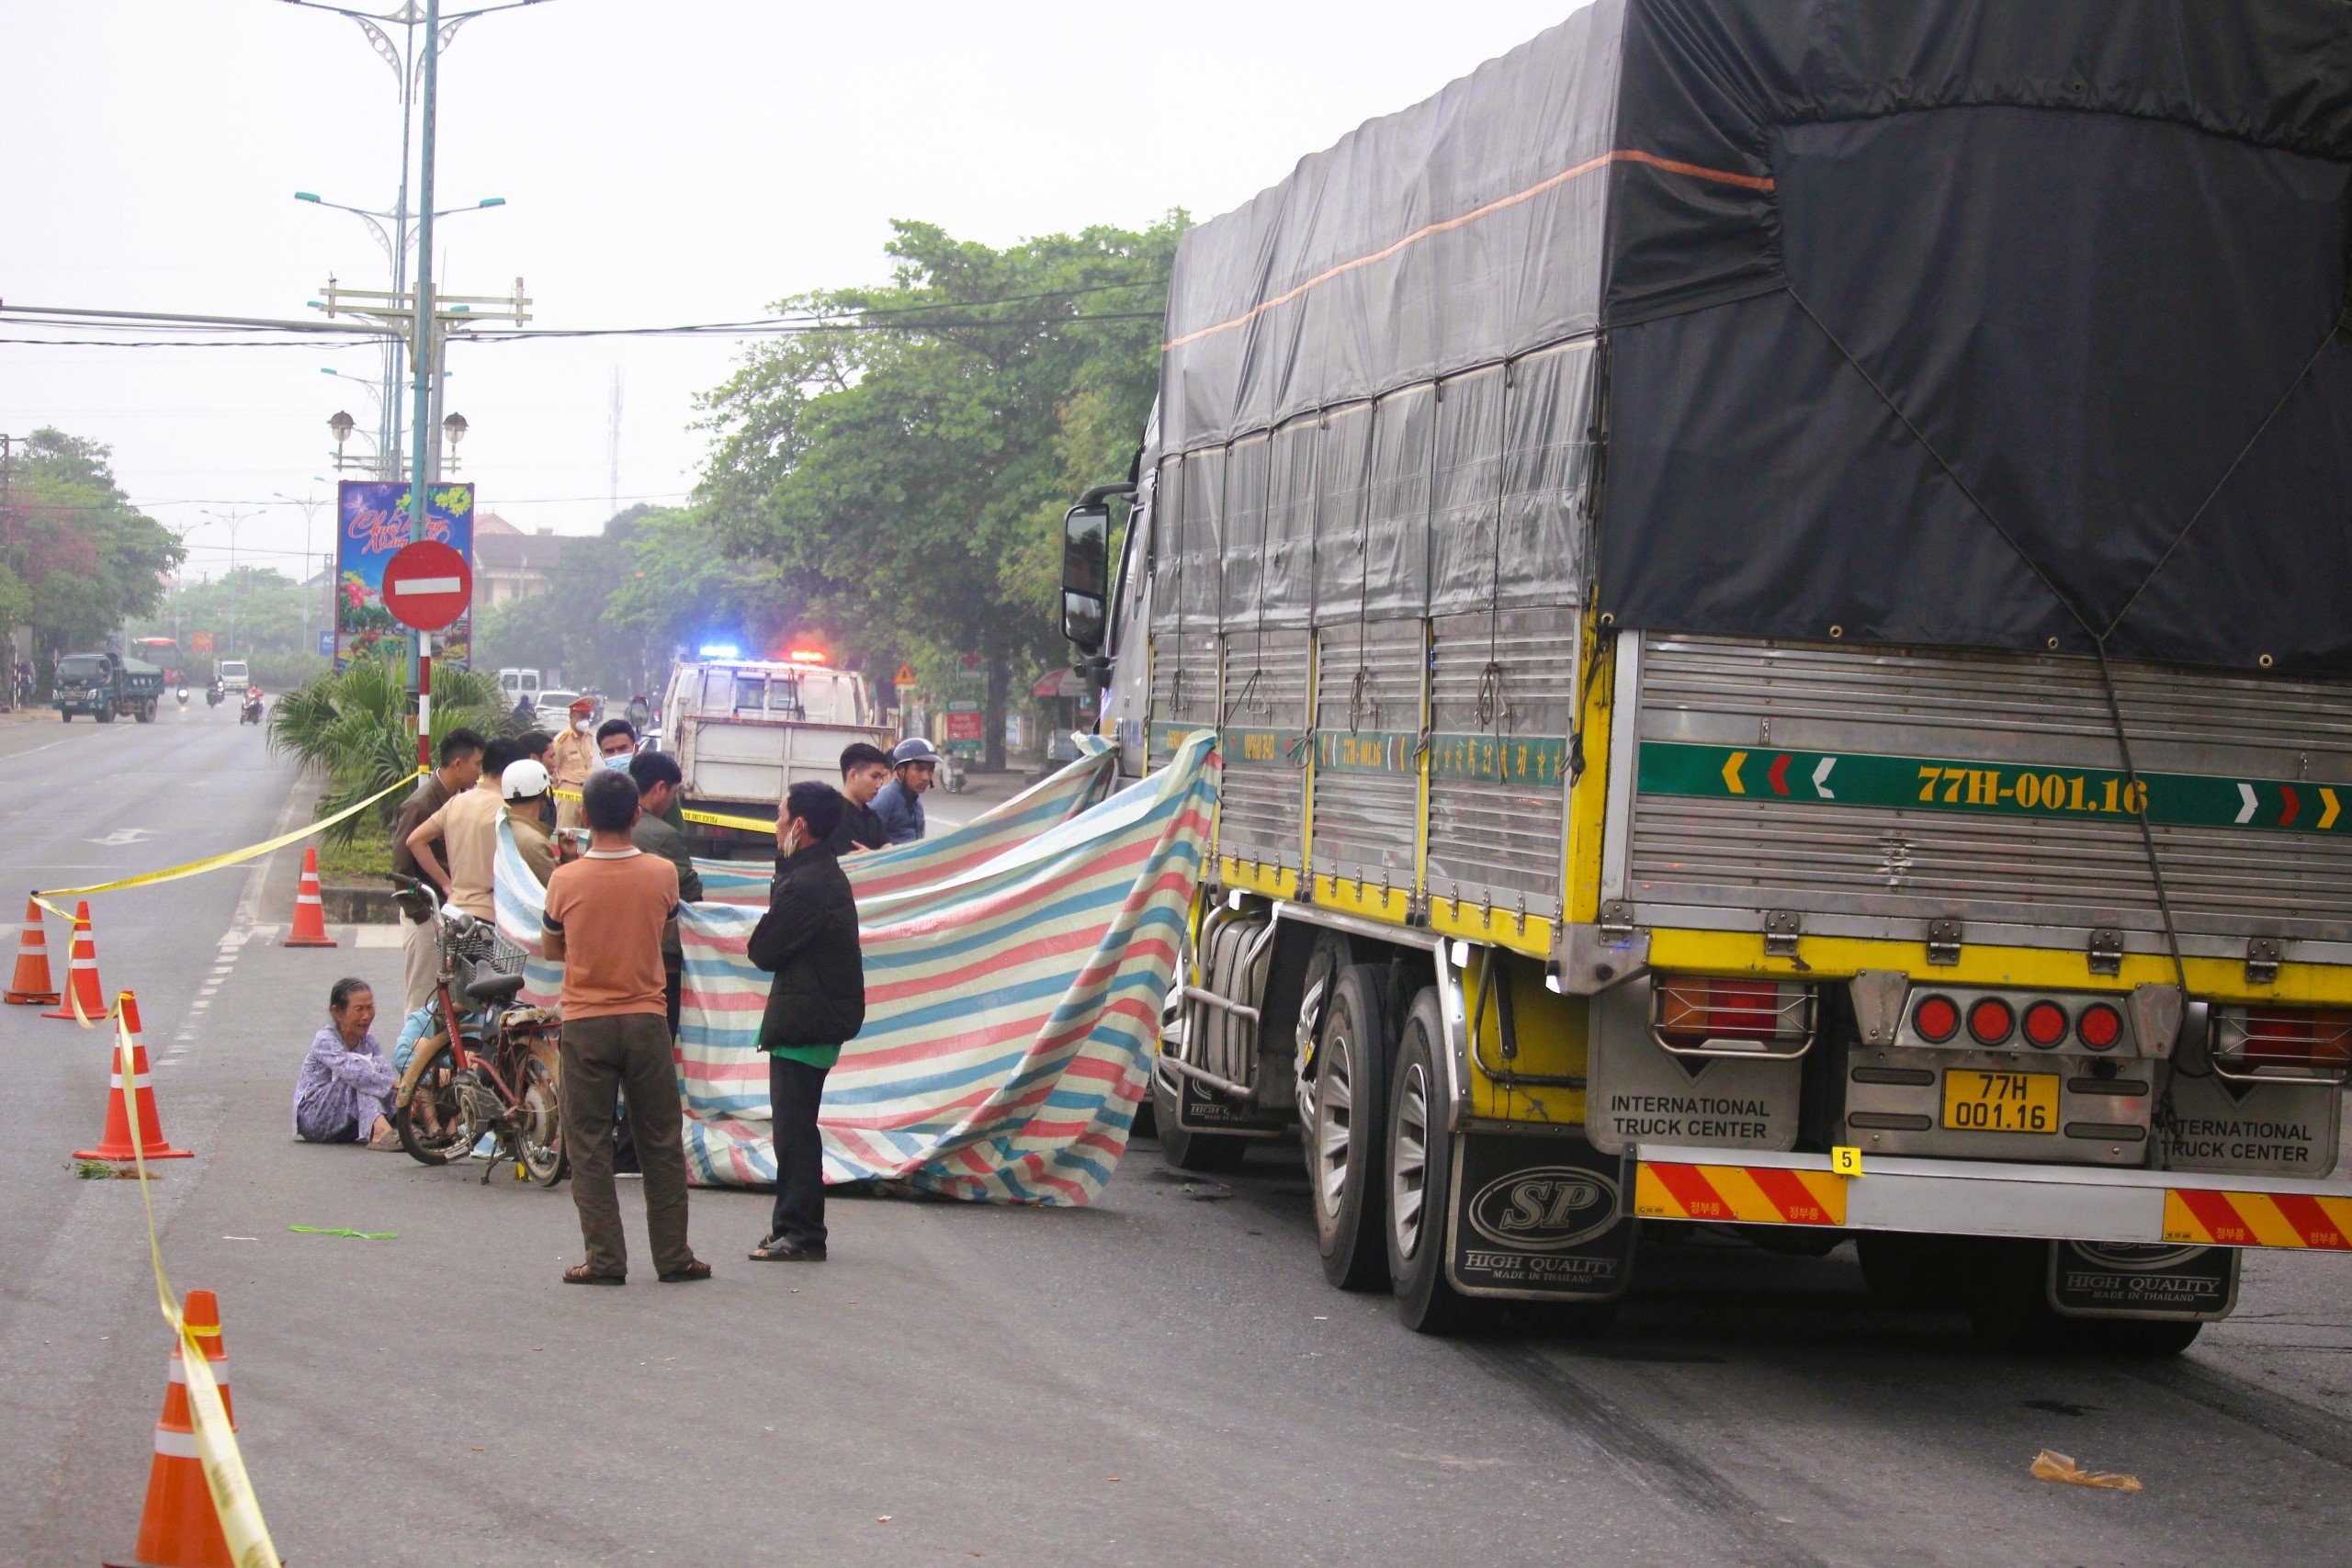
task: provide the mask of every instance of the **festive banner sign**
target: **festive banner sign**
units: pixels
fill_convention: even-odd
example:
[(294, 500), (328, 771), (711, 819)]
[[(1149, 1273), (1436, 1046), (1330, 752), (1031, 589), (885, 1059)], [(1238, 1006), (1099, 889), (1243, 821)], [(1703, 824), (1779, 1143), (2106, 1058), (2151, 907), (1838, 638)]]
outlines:
[[(412, 652), (413, 633), (399, 624), (382, 601), (383, 567), (412, 539), (409, 484), (399, 482), (345, 480), (338, 485), (337, 573), (334, 660), (338, 670), (354, 658), (388, 657), (405, 660)], [(470, 481), (427, 485), (425, 536), (454, 547), (471, 564), (475, 493)], [(435, 636), (435, 658), (443, 664), (464, 667), (470, 661), (470, 611)]]

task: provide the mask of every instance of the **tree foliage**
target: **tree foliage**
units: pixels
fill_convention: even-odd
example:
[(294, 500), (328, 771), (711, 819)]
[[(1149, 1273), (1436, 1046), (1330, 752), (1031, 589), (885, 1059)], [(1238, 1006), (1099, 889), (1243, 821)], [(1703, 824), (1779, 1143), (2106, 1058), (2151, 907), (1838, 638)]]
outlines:
[[(341, 672), (322, 674), (282, 696), (268, 716), (268, 746), (325, 773), (331, 785), (323, 805), (331, 813), (386, 789), (416, 771), (418, 751), (403, 664), (395, 660), (365, 659), (350, 661)], [(435, 668), (431, 733), (435, 741), (456, 728), (471, 728), (487, 737), (501, 732), (507, 716), (495, 677), (473, 671)], [(328, 831), (335, 841), (348, 841), (369, 814), (362, 812)], [(396, 792), (379, 803), (374, 815), (389, 826), (403, 797)]]
[(486, 671), (512, 666), (561, 671), (567, 682), (623, 695), (655, 695), (665, 677), (674, 649), (711, 640), (731, 640), (762, 647), (789, 615), (768, 569), (727, 558), (709, 529), (687, 510), (639, 505), (610, 518), (600, 536), (569, 541), (548, 591), (496, 606), (477, 617), (475, 663)]
[(43, 670), (62, 654), (97, 648), (130, 617), (149, 615), (164, 598), (164, 577), (185, 558), (184, 547), (166, 528), (131, 505), (109, 468), (110, 447), (47, 427), (34, 431), (7, 468), (5, 506), (0, 506), (0, 629), (28, 624), (34, 631)]
[(1003, 719), (1012, 682), (1066, 656), (1054, 611), (1059, 515), (1081, 488), (1126, 475), (1153, 394), (1166, 281), (1184, 218), (1180, 212), (1140, 232), (1101, 227), (994, 249), (923, 223), (898, 221), (887, 250), (899, 265), (888, 287), (833, 290), (783, 302), (839, 325), (754, 348), (733, 378), (704, 400), (716, 443), (697, 496), (701, 511), (729, 551), (772, 564), (778, 600), (876, 676), (904, 656), (934, 671), (958, 653), (978, 653), (988, 665), (987, 766), (1001, 766)]
[[(326, 625), (329, 608), (323, 590), (311, 590), (274, 568), (240, 566), (215, 582), (185, 582), (167, 592), (152, 614), (134, 619), (130, 628), (132, 637), (176, 637), (180, 649), (175, 660), (187, 681), (208, 681), (214, 660), (232, 657), (247, 659), (254, 680), (268, 690), (282, 691), (324, 671), (329, 661), (317, 652), (317, 632)], [(207, 631), (214, 637), (214, 652), (201, 655), (193, 650), (193, 636)]]

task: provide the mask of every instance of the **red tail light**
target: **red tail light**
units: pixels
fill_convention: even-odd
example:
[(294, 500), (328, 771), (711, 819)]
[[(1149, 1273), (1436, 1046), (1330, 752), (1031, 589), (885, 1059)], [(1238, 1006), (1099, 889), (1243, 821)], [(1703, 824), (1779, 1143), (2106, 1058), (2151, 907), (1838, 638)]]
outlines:
[(2352, 1066), (2352, 1013), (2295, 1009), (2217, 1009), (2215, 1014), (2212, 1053), (2216, 1068), (2226, 1077), (2290, 1078), (2318, 1075), (2331, 1081), (2340, 1080)]
[(1928, 1043), (1940, 1044), (1951, 1039), (1961, 1028), (1962, 1019), (1958, 1006), (1950, 998), (1931, 994), (1920, 1000), (1914, 1010), (1912, 1021), (1915, 1032)]
[(1761, 1054), (1798, 1055), (1811, 1043), (1813, 995), (1807, 987), (1765, 980), (1679, 976), (1657, 983), (1655, 1027), (1661, 1044), (1673, 1051), (1750, 1051)]
[(2034, 1046), (2043, 1049), (2054, 1047), (2063, 1042), (2067, 1032), (2069, 1021), (2064, 1008), (2050, 1000), (2039, 1000), (2028, 1007), (2023, 1016), (2022, 1026), (2026, 1039)]
[(2076, 1036), (2088, 1049), (2103, 1051), (2111, 1048), (2122, 1035), (2122, 1021), (2117, 1009), (2099, 1002), (2086, 1009), (2076, 1021)]
[(2015, 1028), (2015, 1014), (2007, 1003), (1996, 998), (1981, 998), (1970, 1007), (1968, 1013), (1969, 1032), (1978, 1043), (1988, 1046), (1997, 1045), (2007, 1040)]

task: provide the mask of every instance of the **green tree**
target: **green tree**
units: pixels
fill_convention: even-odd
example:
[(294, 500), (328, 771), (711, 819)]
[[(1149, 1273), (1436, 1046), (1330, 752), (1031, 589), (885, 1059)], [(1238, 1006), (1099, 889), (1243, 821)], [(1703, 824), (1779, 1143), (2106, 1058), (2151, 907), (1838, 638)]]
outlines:
[(699, 492), (700, 510), (731, 551), (774, 564), (775, 587), (869, 670), (908, 652), (934, 671), (956, 653), (978, 653), (989, 668), (985, 766), (1002, 766), (1003, 721), (1014, 679), (1064, 656), (1054, 610), (1058, 516), (1079, 488), (1125, 473), (1152, 399), (1166, 282), (1183, 214), (1138, 232), (1103, 227), (1031, 240), (1004, 250), (955, 239), (934, 225), (899, 221), (887, 250), (899, 265), (887, 288), (842, 289), (786, 301), (778, 309), (815, 312), (831, 326), (753, 350), (736, 375), (704, 400), (717, 440)]
[[(329, 610), (324, 590), (311, 590), (275, 569), (242, 565), (215, 582), (185, 582), (168, 592), (152, 614), (134, 619), (130, 629), (133, 637), (175, 637), (180, 649), (174, 661), (191, 683), (209, 680), (212, 662), (219, 658), (245, 658), (254, 680), (270, 691), (283, 691), (324, 671), (329, 661), (317, 653), (317, 632), (326, 625)], [(208, 632), (214, 637), (214, 652), (201, 655), (193, 650), (194, 633)]]
[(33, 628), (43, 674), (61, 654), (97, 648), (129, 618), (153, 613), (164, 596), (164, 577), (185, 558), (184, 547), (168, 530), (132, 506), (110, 472), (110, 447), (45, 427), (32, 433), (6, 476), (7, 502), (0, 516), (0, 612), (17, 606), (9, 622)]
[[(282, 696), (270, 712), (267, 730), (270, 748), (324, 772), (331, 786), (323, 805), (332, 812), (389, 788), (417, 768), (416, 736), (403, 664), (396, 660), (364, 659), (349, 661), (340, 673), (323, 673)], [(435, 741), (456, 728), (471, 728), (486, 736), (501, 733), (506, 716), (495, 677), (469, 671), (436, 668), (434, 672), (432, 734)], [(330, 839), (346, 843), (369, 814), (363, 812), (329, 829)], [(396, 792), (379, 804), (375, 813), (380, 826), (390, 826), (403, 797)]]

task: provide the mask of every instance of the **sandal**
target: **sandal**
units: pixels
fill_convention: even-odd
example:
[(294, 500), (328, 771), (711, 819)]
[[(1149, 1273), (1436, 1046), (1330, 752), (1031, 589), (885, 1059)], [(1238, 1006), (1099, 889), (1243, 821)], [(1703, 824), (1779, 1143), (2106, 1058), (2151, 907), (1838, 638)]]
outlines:
[(561, 1279), (566, 1284), (619, 1286), (625, 1283), (626, 1276), (621, 1274), (602, 1274), (593, 1271), (590, 1266), (584, 1263), (564, 1270)]
[(712, 1268), (708, 1262), (695, 1258), (677, 1269), (657, 1274), (658, 1282), (690, 1282), (707, 1280), (712, 1277)]

